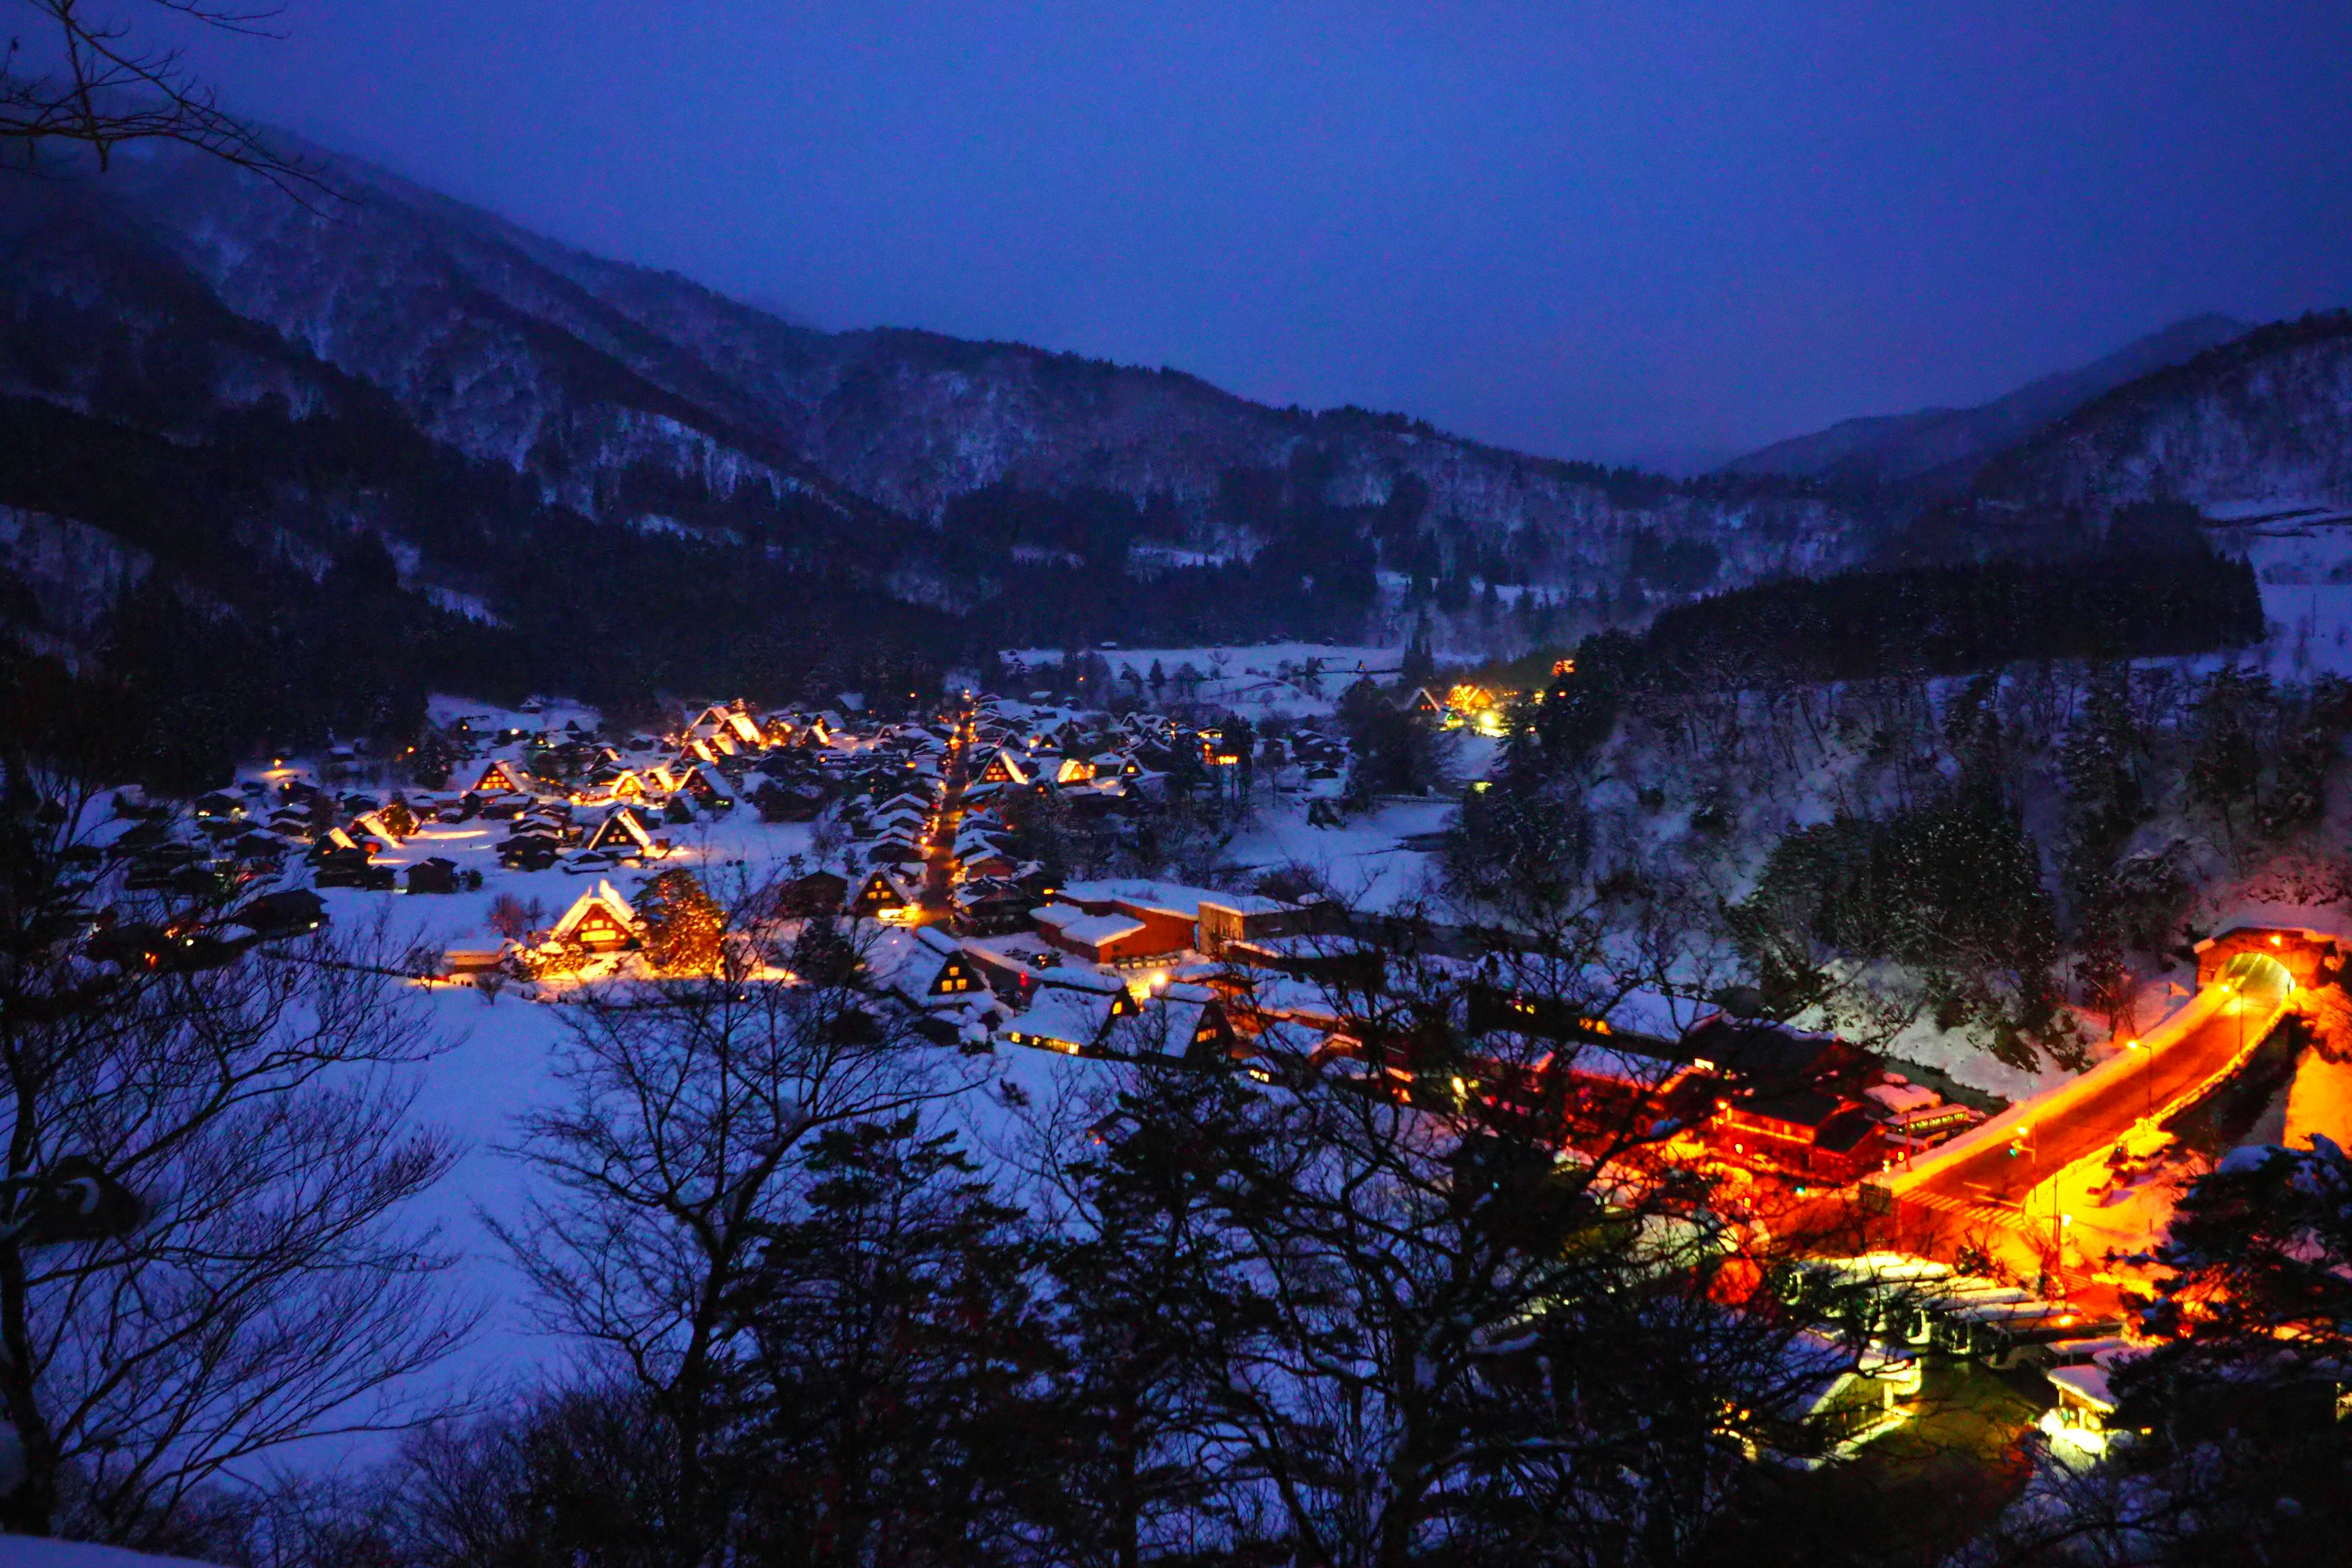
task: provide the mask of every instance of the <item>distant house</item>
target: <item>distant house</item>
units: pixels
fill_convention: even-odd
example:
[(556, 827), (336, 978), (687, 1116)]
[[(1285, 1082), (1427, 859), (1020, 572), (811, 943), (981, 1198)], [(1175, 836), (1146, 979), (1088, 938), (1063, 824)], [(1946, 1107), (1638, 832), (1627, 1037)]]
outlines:
[(777, 913), (786, 916), (805, 916), (838, 910), (847, 893), (848, 884), (845, 879), (834, 873), (819, 869), (807, 873), (784, 885), (778, 894)]
[(1118, 1021), (1137, 1016), (1143, 1010), (1131, 991), (1115, 978), (1077, 972), (1038, 987), (1028, 1007), (1004, 1026), (1002, 1033), (1011, 1043), (1076, 1055), (1097, 1054)]
[(916, 900), (914, 894), (898, 877), (887, 868), (877, 867), (867, 875), (851, 903), (852, 914), (878, 919), (894, 919), (914, 907)]
[(763, 749), (767, 742), (765, 733), (761, 724), (747, 712), (740, 709), (730, 709), (725, 721), (727, 732), (742, 747), (754, 750)]
[(635, 808), (627, 805), (619, 805), (613, 807), (582, 844), (583, 852), (609, 852), (628, 855), (655, 856), (661, 852)]
[(506, 761), (492, 759), (484, 768), (472, 787), (473, 794), (485, 795), (522, 793), (524, 786), (513, 768)]
[(1303, 913), (1291, 906), (1249, 895), (1230, 894), (1171, 883), (1125, 879), (1071, 883), (1057, 891), (1057, 902), (1101, 923), (1076, 926), (1069, 916), (1036, 915), (1039, 929), (1059, 945), (1101, 963), (1142, 959), (1192, 949), (1213, 952), (1222, 942), (1282, 934), (1297, 930)]
[(307, 889), (289, 889), (264, 894), (247, 902), (228, 918), (256, 931), (263, 939), (302, 935), (320, 929), (327, 921), (326, 903), (316, 892)]
[(892, 835), (873, 843), (866, 853), (868, 864), (879, 866), (919, 866), (925, 858), (921, 848), (905, 838)]
[(1022, 785), (1031, 782), (1031, 767), (1026, 759), (1018, 757), (1008, 749), (1000, 747), (982, 768), (979, 782), (984, 784)]
[(454, 894), (459, 890), (460, 881), (458, 868), (446, 858), (433, 857), (411, 866), (407, 872), (407, 890), (413, 894)]
[(712, 779), (705, 768), (698, 766), (688, 770), (679, 781), (677, 793), (685, 795), (704, 809), (720, 811), (730, 809), (734, 803), (731, 795)]
[(996, 879), (1012, 876), (1017, 864), (1006, 851), (983, 841), (967, 849), (960, 846), (957, 858), (961, 870), (966, 879)]
[(889, 933), (867, 961), (884, 986), (913, 1005), (929, 1011), (976, 1000), (992, 1000), (992, 994), (978, 965), (970, 959), (954, 938), (937, 927), (920, 927), (909, 931)]
[(615, 951), (636, 945), (638, 919), (632, 906), (608, 880), (600, 879), (595, 887), (581, 895), (551, 931), (551, 940), (556, 943), (574, 942), (593, 952)]

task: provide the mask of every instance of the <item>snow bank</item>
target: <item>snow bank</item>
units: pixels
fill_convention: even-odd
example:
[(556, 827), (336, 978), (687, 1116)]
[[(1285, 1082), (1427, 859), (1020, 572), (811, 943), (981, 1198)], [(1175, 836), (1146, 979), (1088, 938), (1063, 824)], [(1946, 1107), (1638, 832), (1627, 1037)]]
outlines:
[(110, 1546), (16, 1536), (0, 1536), (0, 1568), (186, 1568), (193, 1560), (139, 1553)]

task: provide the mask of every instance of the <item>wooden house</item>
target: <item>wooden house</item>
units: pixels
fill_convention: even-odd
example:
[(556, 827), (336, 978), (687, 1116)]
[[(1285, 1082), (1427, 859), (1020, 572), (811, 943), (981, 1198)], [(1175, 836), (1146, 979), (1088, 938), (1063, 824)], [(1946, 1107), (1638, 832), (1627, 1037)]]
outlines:
[(994, 997), (979, 966), (965, 954), (959, 942), (938, 927), (923, 927), (901, 933), (891, 933), (869, 961), (887, 988), (913, 1005), (927, 1010), (955, 1006), (971, 1001), (991, 1001)]
[(838, 910), (847, 894), (848, 885), (845, 879), (832, 872), (820, 869), (809, 872), (785, 884), (778, 892), (777, 913), (787, 917), (810, 915)]
[(979, 781), (983, 784), (1022, 785), (1031, 782), (1031, 771), (1027, 759), (1017, 756), (1008, 748), (999, 747), (982, 768)]
[(608, 880), (600, 879), (594, 888), (581, 894), (551, 931), (551, 941), (559, 943), (572, 942), (592, 952), (612, 952), (636, 945), (638, 920), (632, 906)]
[(486, 764), (472, 787), (472, 792), (478, 795), (515, 794), (523, 792), (524, 786), (513, 765), (502, 760), (493, 759)]
[(900, 918), (916, 906), (915, 894), (888, 868), (877, 866), (865, 878), (850, 905), (852, 914), (885, 920)]
[(706, 810), (723, 811), (731, 808), (733, 802), (731, 795), (711, 777), (711, 773), (699, 765), (688, 770), (679, 780), (676, 793), (684, 795)]
[(1027, 1008), (1004, 1026), (1003, 1036), (1011, 1043), (1076, 1055), (1097, 1054), (1119, 1021), (1138, 1016), (1143, 1009), (1131, 991), (1118, 979), (1076, 970), (1037, 985)]
[(614, 806), (582, 844), (583, 852), (614, 852), (625, 855), (658, 856), (661, 852), (635, 807), (624, 804)]
[(725, 721), (725, 731), (741, 749), (761, 750), (766, 748), (766, 736), (761, 725), (746, 711), (739, 708), (730, 708)]
[(378, 849), (398, 849), (401, 841), (400, 837), (377, 811), (362, 813), (353, 819), (346, 831), (354, 841), (370, 844), (372, 854)]

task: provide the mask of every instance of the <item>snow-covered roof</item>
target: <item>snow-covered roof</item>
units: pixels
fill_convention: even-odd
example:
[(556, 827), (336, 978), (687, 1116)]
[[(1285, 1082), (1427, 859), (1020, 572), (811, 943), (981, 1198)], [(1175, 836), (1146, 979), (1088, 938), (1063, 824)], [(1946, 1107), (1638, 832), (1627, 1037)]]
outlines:
[(601, 905), (624, 925), (633, 925), (636, 920), (635, 910), (608, 879), (600, 879), (593, 889), (583, 893), (559, 921), (551, 933), (553, 940), (562, 941), (597, 906)]
[(1212, 903), (1246, 914), (1278, 912), (1286, 907), (1276, 900), (1248, 894), (1232, 893), (1170, 882), (1142, 879), (1108, 879), (1067, 883), (1060, 889), (1061, 897), (1073, 901), (1121, 901), (1195, 921), (1202, 903)]
[(1142, 923), (1124, 915), (1090, 915), (1074, 905), (1056, 902), (1031, 910), (1031, 918), (1037, 925), (1057, 931), (1066, 940), (1095, 947), (1140, 932), (1146, 929)]
[(1004, 1025), (1005, 1035), (1025, 1041), (1034, 1040), (1081, 1050), (1093, 1047), (1104, 1035), (1111, 1021), (1111, 1009), (1115, 1000), (1095, 992), (1066, 986), (1043, 987), (1029, 1007)]

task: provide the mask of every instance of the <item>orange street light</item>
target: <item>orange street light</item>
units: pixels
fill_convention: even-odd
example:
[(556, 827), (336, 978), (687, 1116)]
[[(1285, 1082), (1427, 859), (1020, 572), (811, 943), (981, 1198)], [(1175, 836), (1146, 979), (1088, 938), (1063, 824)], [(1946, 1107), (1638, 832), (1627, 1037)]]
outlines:
[(2147, 1068), (2144, 1078), (2147, 1092), (2147, 1105), (2146, 1119), (2153, 1120), (2153, 1050), (2136, 1037), (2122, 1042), (2126, 1049), (2141, 1051), (2147, 1058)]

